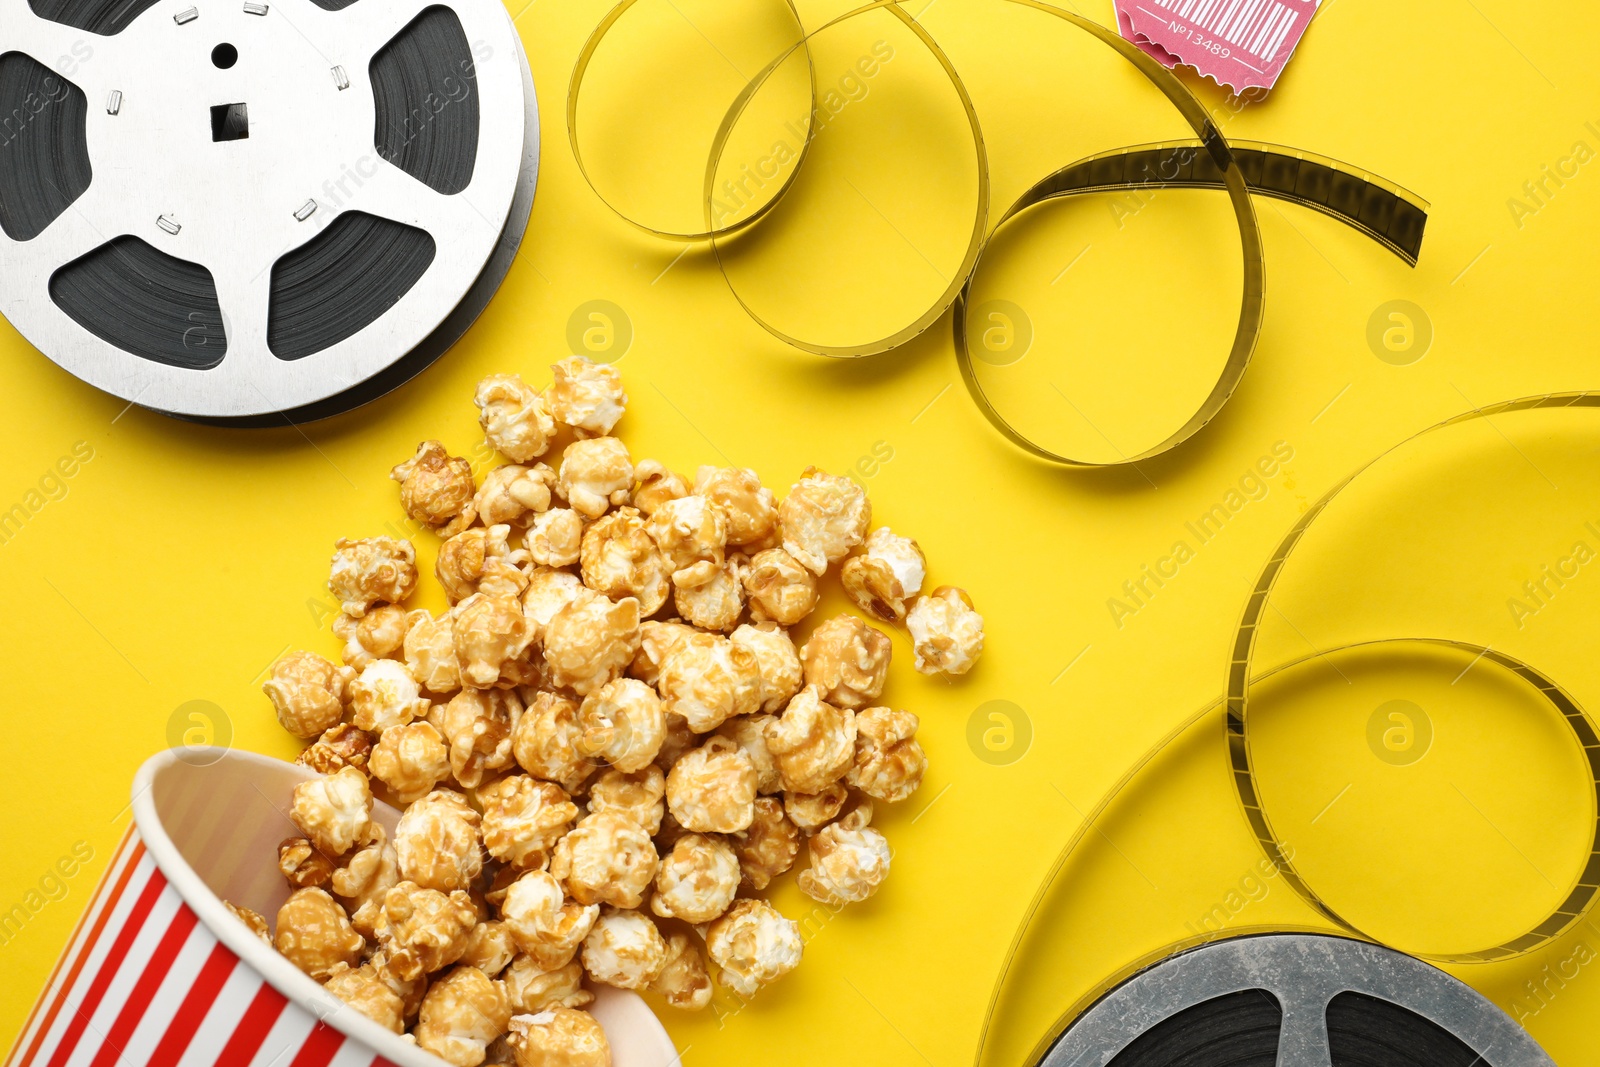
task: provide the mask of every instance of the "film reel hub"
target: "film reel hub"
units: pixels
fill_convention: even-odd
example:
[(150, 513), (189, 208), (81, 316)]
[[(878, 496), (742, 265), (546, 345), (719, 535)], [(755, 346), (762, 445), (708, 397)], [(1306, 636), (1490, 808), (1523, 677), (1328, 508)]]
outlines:
[[(76, 27), (92, 21), (94, 0), (76, 0), (43, 19), (23, 0), (2, 0), (0, 97), (47, 100), (18, 135), (38, 145), (0, 168), (0, 309), (30, 341), (70, 372), (126, 400), (184, 417), (219, 420), (319, 417), (374, 397), (420, 370), (465, 331), (504, 276), (526, 223), (537, 169), (537, 112), (525, 58), (509, 16), (495, 0), (275, 0), (271, 3), (171, 0), (148, 4), (119, 32), (96, 38)], [(63, 174), (47, 172), (60, 157), (78, 161)]]

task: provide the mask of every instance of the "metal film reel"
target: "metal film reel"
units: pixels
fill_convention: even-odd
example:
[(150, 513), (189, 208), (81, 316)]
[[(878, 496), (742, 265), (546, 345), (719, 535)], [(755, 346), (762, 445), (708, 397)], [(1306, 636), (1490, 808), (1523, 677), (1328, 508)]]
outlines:
[(0, 0), (0, 128), (0, 310), (31, 343), (74, 375), (126, 400), (180, 417), (242, 425), (303, 421), (335, 414), (394, 389), (436, 359), (481, 313), (511, 265), (530, 213), (538, 162), (538, 107), (523, 49), (506, 10), (493, 0), (33, 0)]
[(1422, 961), (1377, 945), (1342, 938), (1305, 934), (1267, 934), (1220, 941), (1171, 956), (1112, 990), (1070, 1026), (1045, 1056), (1040, 1067), (1155, 1067), (1179, 1063), (1189, 1067), (1552, 1067), (1555, 1063), (1510, 1017), (1468, 986)]

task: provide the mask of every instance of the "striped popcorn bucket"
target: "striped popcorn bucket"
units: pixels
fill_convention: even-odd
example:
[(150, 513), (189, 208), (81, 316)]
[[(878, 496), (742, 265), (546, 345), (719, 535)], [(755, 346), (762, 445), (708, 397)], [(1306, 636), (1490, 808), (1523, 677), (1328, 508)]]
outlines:
[[(132, 823), (22, 1031), (5, 1067), (197, 1067), (214, 1064), (241, 1067), (439, 1067), (444, 1062), (348, 1007), (263, 942), (225, 908), (223, 900), (253, 908), (271, 919), (290, 892), (276, 866), (276, 844), (297, 832), (285, 813), (292, 788), (313, 772), (280, 760), (218, 748), (183, 748), (160, 753), (146, 762), (134, 778)], [(647, 1004), (634, 993), (601, 987), (591, 1009), (608, 1035), (615, 1067), (669, 1067), (677, 1062), (676, 1050)], [(399, 812), (375, 802), (373, 816), (392, 832)]]

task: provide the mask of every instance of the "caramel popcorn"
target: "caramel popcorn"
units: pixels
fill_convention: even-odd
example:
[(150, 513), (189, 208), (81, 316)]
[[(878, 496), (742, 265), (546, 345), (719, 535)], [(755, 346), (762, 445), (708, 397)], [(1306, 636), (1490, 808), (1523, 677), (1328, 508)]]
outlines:
[(763, 796), (755, 800), (753, 817), (750, 827), (732, 836), (732, 843), (740, 866), (743, 882), (750, 889), (758, 892), (766, 889), (773, 879), (786, 872), (792, 867), (798, 854), (801, 840), (800, 830), (786, 817), (783, 805), (776, 798)]
[(644, 459), (635, 465), (636, 484), (632, 496), (632, 503), (642, 514), (649, 516), (665, 502), (689, 495), (690, 489), (685, 479), (654, 459)]
[(552, 365), (553, 381), (544, 394), (544, 401), (551, 414), (557, 421), (573, 428), (580, 437), (593, 438), (608, 435), (623, 415), (628, 398), (623, 389), (620, 373), (613, 366), (594, 363), (584, 357), (574, 355)]
[(474, 967), (490, 978), (498, 976), (511, 962), (517, 951), (510, 934), (503, 922), (492, 920), (478, 923), (469, 934), (466, 948), (458, 961), (461, 965)]
[(650, 516), (648, 524), (649, 534), (663, 553), (675, 583), (694, 582), (706, 569), (696, 569), (697, 564), (717, 565), (723, 561), (727, 534), (727, 520), (722, 508), (697, 495), (690, 495), (662, 502)]
[(282, 727), (298, 738), (309, 739), (317, 737), (340, 723), (355, 673), (349, 666), (340, 667), (311, 652), (299, 651), (285, 654), (272, 665), (270, 675), (262, 688), (272, 703)]
[(894, 534), (888, 527), (878, 527), (868, 536), (861, 553), (848, 559), (841, 570), (841, 580), (846, 593), (859, 608), (885, 621), (893, 622), (905, 618), (906, 602), (920, 594), (926, 571), (926, 560), (915, 540)]
[(683, 1010), (701, 1010), (708, 1006), (712, 997), (712, 986), (703, 958), (689, 935), (677, 931), (667, 938), (666, 959), (658, 975), (648, 988), (663, 997), (670, 1006)]
[(334, 774), (305, 781), (294, 787), (289, 818), (319, 852), (329, 857), (342, 857), (356, 842), (367, 840), (372, 824), (371, 817), (372, 797), (366, 775), (354, 767), (347, 767)]
[(780, 711), (801, 688), (803, 675), (799, 655), (787, 632), (774, 621), (739, 626), (730, 637), (734, 644), (746, 648), (755, 655), (761, 680), (761, 710), (771, 713)]
[(589, 588), (615, 600), (630, 596), (639, 600), (641, 616), (653, 615), (664, 604), (670, 588), (666, 561), (646, 530), (645, 522), (636, 508), (623, 507), (604, 516), (589, 526), (582, 535), (580, 556), (583, 583)]
[(742, 899), (735, 902), (726, 914), (711, 924), (706, 937), (707, 950), (715, 967), (718, 982), (745, 998), (753, 996), (760, 988), (777, 980), (795, 968), (800, 961), (803, 948), (797, 924), (785, 918), (766, 902), (754, 899)]
[(533, 626), (525, 619), (520, 601), (513, 595), (491, 595), (477, 593), (460, 603), (453, 611), (452, 632), (462, 685), (483, 690), (500, 683), (507, 666), (522, 656), (534, 640)]
[(811, 466), (793, 486), (779, 508), (784, 549), (814, 574), (821, 576), (828, 567), (864, 541), (871, 518), (871, 507), (864, 490), (848, 478), (832, 476)]
[(675, 588), (674, 601), (677, 611), (687, 622), (707, 630), (728, 631), (737, 626), (744, 609), (744, 593), (742, 583), (743, 561), (741, 557), (730, 556), (720, 565), (703, 565), (704, 569)]
[(584, 585), (578, 576), (569, 572), (541, 566), (530, 574), (528, 584), (523, 596), (523, 614), (530, 624), (537, 641), (541, 641), (551, 619), (563, 608), (576, 601), (592, 599), (595, 594)]
[(661, 665), (665, 658), (679, 643), (697, 633), (693, 627), (680, 622), (648, 620), (640, 624), (640, 648), (628, 670), (630, 675), (654, 687), (658, 683)]
[(811, 866), (799, 875), (798, 884), (803, 893), (823, 903), (835, 906), (866, 899), (872, 895), (888, 874), (891, 854), (887, 839), (877, 830), (868, 826), (872, 815), (871, 802), (863, 804), (844, 818), (822, 829), (810, 839), (808, 847)]
[(767, 747), (775, 758), (785, 792), (818, 793), (845, 774), (853, 764), (856, 733), (853, 711), (826, 703), (816, 685), (807, 685), (788, 705), (780, 718), (768, 724), (766, 731)]
[(616, 678), (590, 693), (580, 707), (580, 721), (583, 731), (577, 746), (579, 753), (589, 757), (599, 757), (623, 772), (637, 771), (651, 765), (664, 740), (665, 718), (661, 702), (655, 691), (635, 678)]
[(748, 649), (719, 636), (697, 634), (682, 641), (670, 650), (662, 663), (657, 685), (667, 711), (681, 715), (696, 733), (709, 732), (731, 717), (752, 713), (758, 708), (761, 691), (761, 678), (758, 659)]
[(725, 737), (712, 737), (699, 748), (684, 755), (673, 767), (667, 777), (666, 800), (673, 817), (686, 829), (699, 832), (732, 833), (746, 828), (752, 822), (758, 777), (749, 758), (735, 742)]
[(665, 775), (659, 766), (649, 765), (636, 772), (628, 773), (615, 768), (608, 769), (590, 787), (587, 803), (589, 814), (616, 813), (633, 821), (653, 837), (659, 832), (665, 809)]
[(402, 997), (390, 987), (373, 964), (369, 962), (355, 968), (339, 963), (325, 984), (325, 988), (357, 1011), (398, 1035), (404, 1032), (405, 1018), (405, 1005)]
[(915, 736), (919, 723), (918, 716), (908, 711), (879, 707), (865, 709), (856, 715), (857, 740), (854, 763), (846, 778), (850, 785), (879, 800), (896, 803), (909, 797), (919, 786), (927, 766), (927, 759)]
[(601, 1025), (587, 1012), (558, 1007), (529, 1015), (515, 1015), (510, 1022), (511, 1034), (508, 1040), (515, 1053), (518, 1067), (611, 1067), (612, 1062), (609, 1045)]
[(489, 472), (474, 498), (474, 508), (481, 523), (490, 527), (500, 524), (524, 526), (551, 507), (553, 489), (556, 483), (556, 472), (544, 462), (530, 467), (520, 464), (503, 465)]
[(480, 410), (479, 421), (488, 444), (515, 463), (525, 463), (545, 454), (556, 429), (555, 422), (538, 393), (514, 375), (489, 375), (478, 384), (473, 402)]
[(449, 612), (436, 619), (424, 610), (417, 610), (408, 615), (409, 627), (403, 645), (406, 666), (421, 687), (434, 694), (447, 695), (460, 689), (460, 667), (455, 650), (452, 616)]
[(404, 608), (394, 604), (386, 604), (369, 609), (360, 620), (342, 612), (335, 616), (332, 626), (335, 634), (344, 644), (341, 654), (344, 663), (358, 672), (374, 659), (394, 657), (401, 649), (409, 626), (408, 615)]
[(302, 971), (321, 982), (329, 977), (337, 965), (356, 966), (365, 941), (352, 927), (343, 909), (327, 892), (319, 888), (303, 888), (292, 893), (277, 913), (275, 948)]
[(916, 670), (925, 674), (942, 673), (961, 676), (970, 670), (982, 651), (984, 642), (983, 617), (976, 612), (969, 596), (960, 588), (944, 586), (917, 600), (907, 617), (907, 625), (913, 640)]
[(454, 1067), (477, 1067), (484, 1062), (488, 1044), (500, 1036), (509, 1024), (511, 1013), (505, 990), (475, 967), (459, 965), (430, 986), (422, 1002), (419, 1022), (413, 1032), (418, 1046), (433, 1053)]
[(479, 829), (481, 817), (459, 793), (437, 789), (411, 805), (402, 813), (395, 830), (394, 843), (402, 877), (423, 887), (443, 892), (468, 889), (482, 870), (483, 846)]
[(743, 750), (757, 774), (757, 794), (773, 794), (782, 791), (782, 784), (775, 759), (767, 747), (766, 738), (767, 725), (775, 720), (775, 716), (763, 714), (729, 719), (716, 730), (717, 735), (731, 739)]
[(482, 830), (485, 846), (494, 858), (519, 869), (543, 868), (551, 851), (577, 818), (579, 811), (566, 792), (555, 784), (523, 775), (510, 775), (482, 788), (477, 795), (483, 809)]
[(888, 637), (854, 615), (834, 616), (815, 629), (800, 652), (806, 683), (819, 688), (819, 697), (842, 708), (860, 710), (881, 695), (886, 681), (891, 655), (891, 644)]
[(560, 784), (568, 793), (576, 794), (595, 769), (595, 764), (577, 751), (583, 733), (577, 702), (554, 692), (538, 692), (518, 720), (512, 734), (512, 750), (516, 763), (531, 776)]
[(581, 904), (605, 903), (624, 908), (637, 908), (657, 871), (658, 857), (648, 832), (633, 818), (616, 810), (588, 814), (555, 847), (549, 871), (566, 886), (567, 893)]
[(514, 690), (491, 690), (461, 690), (446, 704), (433, 706), (429, 712), (429, 722), (435, 726), (448, 747), (449, 770), (458, 784), (468, 789), (476, 789), (488, 773), (512, 767), (512, 727), (524, 712), (521, 698)]
[(421, 696), (417, 681), (405, 664), (395, 660), (375, 660), (366, 667), (351, 685), (352, 724), (380, 737), (387, 729), (405, 725), (426, 715), (430, 702)]
[(332, 862), (316, 851), (306, 838), (287, 838), (278, 845), (279, 868), (290, 886), (295, 889), (325, 886), (329, 883), (334, 869)]
[(476, 527), (464, 531), (447, 540), (441, 545), (435, 568), (435, 573), (450, 602), (456, 604), (479, 592), (506, 597), (520, 597), (528, 579), (519, 567), (529, 559), (526, 549), (512, 549), (509, 540), (512, 528), (504, 523), (486, 528)]
[(325, 731), (319, 739), (300, 754), (296, 759), (296, 763), (310, 768), (321, 774), (332, 774), (348, 766), (364, 770), (368, 761), (372, 744), (370, 735), (349, 723), (341, 723)]
[(767, 541), (775, 533), (778, 517), (777, 506), (772, 491), (762, 486), (754, 470), (730, 467), (701, 466), (696, 476), (695, 493), (718, 505), (726, 515), (727, 523), (726, 544), (734, 546), (743, 546)]
[(451, 457), (439, 441), (429, 440), (420, 444), (414, 457), (392, 469), (391, 478), (400, 483), (401, 504), (408, 516), (427, 525), (438, 528), (441, 536), (450, 537), (468, 527), (475, 517), (473, 506), (476, 489), (470, 464), (465, 458)]
[(639, 912), (606, 907), (583, 943), (582, 960), (584, 969), (591, 979), (602, 984), (635, 990), (645, 988), (659, 975), (667, 960), (667, 945), (654, 923)]
[(374, 821), (369, 835), (370, 840), (347, 857), (344, 866), (332, 872), (331, 890), (348, 910), (352, 926), (366, 938), (375, 939), (386, 922), (384, 911), (387, 892), (400, 882), (397, 854), (382, 826)]
[(259, 913), (247, 907), (236, 905), (224, 899), (223, 903), (227, 910), (248, 927), (250, 931), (270, 946), (273, 944), (266, 919)]
[(597, 919), (600, 908), (595, 904), (568, 903), (558, 878), (549, 871), (533, 870), (521, 874), (508, 888), (500, 908), (503, 921), (518, 948), (540, 968), (547, 971), (566, 966), (570, 962)]
[(698, 833), (691, 833), (677, 840), (669, 854), (662, 858), (656, 880), (656, 890), (651, 900), (651, 909), (657, 916), (680, 919), (693, 925), (707, 923), (724, 913), (733, 901), (740, 883), (740, 865), (734, 850), (719, 840)]
[(757, 553), (749, 562), (742, 579), (749, 601), (752, 618), (758, 622), (770, 620), (784, 626), (792, 626), (805, 619), (819, 600), (816, 577), (783, 548), (770, 548)]
[(369, 768), (372, 775), (387, 786), (396, 804), (407, 805), (425, 796), (450, 775), (448, 751), (437, 729), (428, 722), (418, 722), (385, 730), (373, 750)]
[(536, 517), (525, 535), (524, 542), (531, 559), (538, 565), (550, 567), (567, 566), (578, 562), (581, 556), (581, 541), (584, 530), (583, 518), (574, 510), (562, 508), (551, 508)]
[[(575, 356), (554, 366), (554, 382), (540, 395), (514, 374), (485, 377), (474, 396), (487, 443), (510, 460), (475, 485), (471, 465), (432, 440), (392, 471), (406, 513), (441, 535), (433, 572), (451, 608), (440, 616), (402, 606), (419, 581), (411, 542), (384, 537), (337, 542), (328, 584), (342, 606), (332, 625), (344, 667), (304, 651), (281, 658), (264, 688), (285, 728), (310, 742), (296, 761), (324, 775), (294, 788), (290, 816), (302, 835), (280, 843), (277, 866), (294, 891), (279, 918), (277, 948), (356, 1010), (455, 1065), (610, 1067), (610, 1052), (583, 979), (658, 993), (671, 1007), (700, 1010), (712, 1001), (712, 976), (744, 998), (796, 967), (803, 951), (797, 925), (757, 898), (810, 847), (799, 888), (832, 907), (871, 896), (888, 871), (889, 845), (870, 824), (873, 800), (904, 800), (927, 769), (915, 715), (879, 705), (891, 657), (888, 637), (850, 614), (823, 621), (798, 651), (786, 628), (804, 623), (819, 602), (819, 579), (837, 562), (846, 595), (873, 618), (908, 623), (920, 672), (965, 673), (983, 647), (982, 621), (963, 592), (945, 586), (923, 596), (927, 565), (915, 541), (871, 524), (871, 506), (859, 485), (809, 467), (781, 504), (749, 468), (700, 466), (692, 483), (654, 459), (634, 462), (613, 431), (628, 402), (617, 370)], [(403, 810), (392, 836), (373, 817), (369, 772)], [(553, 466), (540, 461), (563, 426), (574, 439)], [(263, 917), (228, 906), (270, 944)]]
[(565, 450), (559, 471), (558, 491), (574, 511), (591, 520), (599, 517), (611, 506), (627, 503), (633, 481), (634, 471), (625, 445), (616, 438), (602, 436), (593, 439), (576, 441)]
[(561, 967), (548, 970), (542, 968), (529, 956), (520, 953), (513, 960), (502, 976), (513, 1011), (520, 1013), (534, 1013), (556, 1007), (581, 1008), (593, 1002), (595, 996), (581, 986), (583, 971), (581, 964), (575, 960)]
[(422, 887), (406, 879), (385, 892), (383, 907), (384, 921), (381, 935), (385, 943), (388, 969), (403, 980), (411, 981), (435, 972), (457, 961), (469, 945), (478, 914), (468, 894), (458, 889), (447, 893)]
[(809, 834), (823, 827), (837, 816), (848, 799), (848, 790), (843, 781), (836, 781), (823, 788), (820, 792), (812, 794), (789, 792), (784, 793), (784, 810), (791, 822), (801, 830)]
[(412, 594), (418, 579), (414, 549), (410, 541), (379, 537), (362, 539), (340, 539), (335, 543), (328, 588), (341, 603), (343, 613), (360, 619), (377, 603), (399, 604)]
[(388, 986), (404, 1003), (404, 1017), (408, 1025), (414, 1024), (417, 1020), (430, 978), (425, 973), (411, 979), (401, 978), (389, 964), (386, 950), (380, 948), (367, 962), (373, 966), (376, 976)]
[(620, 675), (633, 659), (639, 647), (640, 604), (631, 596), (615, 602), (596, 594), (593, 598), (575, 601), (556, 613), (545, 628), (543, 638), (544, 655), (553, 686), (570, 688), (581, 697)]

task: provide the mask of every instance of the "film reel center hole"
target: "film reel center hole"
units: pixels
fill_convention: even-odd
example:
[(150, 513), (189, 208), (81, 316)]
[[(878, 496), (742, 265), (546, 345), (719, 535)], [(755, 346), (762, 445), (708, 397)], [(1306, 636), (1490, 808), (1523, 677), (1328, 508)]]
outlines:
[(228, 69), (234, 66), (238, 59), (238, 49), (230, 43), (223, 42), (215, 46), (211, 53), (211, 60), (218, 69)]
[(212, 136), (214, 142), (220, 142), (247, 139), (249, 135), (247, 105), (243, 102), (214, 105), (210, 108)]

